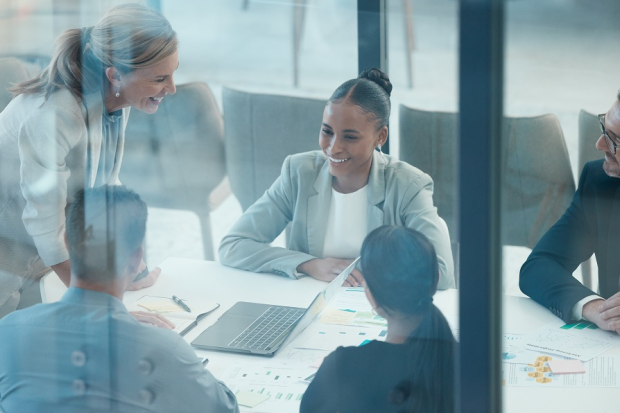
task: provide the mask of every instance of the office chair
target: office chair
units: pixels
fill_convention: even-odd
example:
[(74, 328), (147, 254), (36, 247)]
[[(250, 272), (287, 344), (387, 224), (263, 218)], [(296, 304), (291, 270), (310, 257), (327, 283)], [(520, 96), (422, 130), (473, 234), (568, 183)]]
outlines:
[(282, 164), (286, 156), (297, 153), (319, 149), (318, 140), (323, 111), (326, 104), (325, 100), (252, 93), (223, 88), (223, 106), (225, 130), (226, 163), (231, 189), (239, 201), (244, 211), (256, 201), (267, 190), (280, 174)]
[(579, 135), (578, 136), (579, 145), (578, 158), (578, 174), (580, 174), (584, 166), (587, 162), (600, 159), (604, 157), (603, 153), (595, 148), (595, 145), (601, 134), (599, 123), (598, 116), (590, 113), (582, 109), (579, 113), (578, 122)]
[[(595, 144), (601, 135), (598, 116), (590, 113), (582, 109), (579, 113), (578, 122), (578, 127), (579, 131), (578, 138), (579, 143), (578, 158), (578, 169), (577, 173), (580, 174), (587, 162), (600, 159), (604, 157), (603, 153), (595, 148)], [(582, 264), (582, 274), (583, 282), (588, 288), (593, 289), (594, 282), (593, 277), (595, 276), (592, 272), (592, 261), (596, 257), (592, 257)]]
[[(524, 246), (532, 249), (549, 228), (557, 221), (571, 202), (575, 189), (568, 153), (559, 121), (555, 115), (550, 114), (536, 117), (504, 118), (502, 129), (503, 148), (500, 162), (502, 166), (501, 197), (501, 245)], [(400, 159), (418, 167), (432, 177), (435, 183), (434, 202), (441, 217), (446, 221), (453, 240), (459, 240), (456, 191), (457, 185), (457, 115), (452, 113), (423, 111), (401, 105), (399, 109), (400, 117), (399, 129)]]
[(127, 126), (122, 168), (119, 177), (122, 183), (136, 190), (150, 207), (187, 210), (195, 212), (199, 216), (204, 249), (205, 260), (214, 260), (214, 255), (210, 219), (209, 194), (218, 186), (225, 176), (225, 166), (223, 120), (215, 99), (209, 87), (204, 83), (197, 82), (177, 86), (177, 94), (165, 96), (156, 114), (150, 115), (132, 109)]

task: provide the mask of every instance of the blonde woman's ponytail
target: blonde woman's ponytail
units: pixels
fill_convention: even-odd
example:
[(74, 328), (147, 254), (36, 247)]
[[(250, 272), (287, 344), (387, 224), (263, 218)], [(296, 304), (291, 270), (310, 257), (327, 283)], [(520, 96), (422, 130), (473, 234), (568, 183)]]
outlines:
[(54, 91), (63, 88), (68, 89), (76, 98), (81, 98), (85, 94), (101, 90), (107, 83), (104, 70), (108, 67), (114, 67), (122, 73), (127, 73), (139, 68), (147, 67), (158, 63), (175, 52), (177, 48), (177, 38), (169, 23), (159, 12), (142, 5), (131, 3), (117, 6), (104, 15), (94, 26), (67, 30), (59, 36), (49, 65), (35, 78), (18, 84), (9, 90), (15, 97), (21, 94), (30, 94), (43, 95), (47, 100)]

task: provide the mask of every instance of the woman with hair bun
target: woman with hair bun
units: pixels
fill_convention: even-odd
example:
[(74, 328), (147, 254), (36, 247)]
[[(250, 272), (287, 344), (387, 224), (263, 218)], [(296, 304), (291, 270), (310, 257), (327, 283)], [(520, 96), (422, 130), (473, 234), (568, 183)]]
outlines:
[(454, 411), (454, 364), (455, 341), (446, 319), (433, 303), (433, 296), (437, 289), (439, 272), (436, 255), (432, 245), (422, 233), (405, 227), (383, 226), (370, 233), (363, 243), (361, 254), (361, 267), (364, 274), (365, 293), (374, 310), (388, 321), (386, 342), (372, 341), (359, 347), (340, 347), (325, 359), (312, 382), (305, 393), (301, 403), (301, 412), (405, 412), (409, 413), (420, 412), (448, 413)]
[[(178, 66), (177, 36), (167, 20), (155, 10), (136, 4), (126, 4), (111, 9), (94, 26), (67, 30), (59, 36), (49, 65), (35, 78), (16, 85), (11, 90), (15, 97), (0, 114), (0, 317), (16, 308), (22, 291), (51, 267), (67, 285), (70, 275), (69, 257), (63, 241), (65, 211), (79, 189), (117, 183), (122, 159), (126, 125), (131, 107), (150, 114), (155, 113), (166, 95), (176, 93), (173, 75)], [(146, 277), (130, 286), (135, 290), (153, 284), (159, 275), (159, 268), (149, 273), (143, 262), (138, 275)]]
[[(439, 289), (454, 288), (454, 273), (449, 234), (446, 224), (438, 215), (432, 199), (433, 183), (429, 176), (416, 168), (382, 153), (381, 149), (388, 137), (388, 125), (391, 107), (390, 98), (392, 86), (387, 75), (378, 69), (368, 69), (357, 78), (346, 81), (336, 89), (325, 106), (319, 137), (320, 150), (292, 155), (285, 159), (280, 176), (261, 198), (247, 210), (221, 242), (219, 253), (221, 262), (229, 266), (256, 272), (270, 272), (293, 278), (306, 274), (323, 281), (331, 281), (358, 255), (365, 236), (380, 225), (396, 225), (416, 229), (428, 237), (438, 254), (440, 276)], [(288, 225), (290, 230), (287, 234), (287, 248), (276, 248), (269, 245)], [(347, 284), (360, 285), (363, 275), (355, 269), (347, 280)]]

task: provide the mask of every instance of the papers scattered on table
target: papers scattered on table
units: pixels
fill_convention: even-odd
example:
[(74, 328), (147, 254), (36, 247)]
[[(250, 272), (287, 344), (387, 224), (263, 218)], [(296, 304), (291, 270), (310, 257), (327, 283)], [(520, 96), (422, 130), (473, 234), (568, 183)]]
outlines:
[(312, 349), (306, 349), (294, 347), (293, 345), (289, 345), (280, 350), (272, 360), (287, 365), (296, 365), (304, 367), (310, 367), (318, 369), (322, 363), (323, 360), (331, 351)]
[[(261, 402), (251, 407), (251, 412), (280, 413), (298, 411), (302, 396), (324, 358), (328, 355), (330, 351), (296, 348), (290, 345), (282, 349), (272, 359), (258, 358), (230, 364), (219, 378), (236, 394), (239, 404), (248, 407), (260, 398)], [(247, 393), (257, 394), (259, 398), (250, 398)]]
[(151, 296), (145, 295), (136, 301), (126, 306), (129, 311), (148, 311), (157, 313), (167, 316), (171, 316), (179, 318), (195, 319), (197, 316), (208, 313), (219, 307), (218, 303), (212, 301), (200, 300), (182, 300), (191, 310), (191, 312), (186, 311), (180, 307), (169, 297)]
[(261, 394), (253, 392), (241, 390), (235, 394), (238, 404), (246, 407), (253, 408), (271, 397), (269, 395)]
[(620, 364), (620, 356), (599, 356), (584, 364), (585, 373), (581, 374), (554, 374), (549, 366), (548, 362), (558, 360), (569, 360), (565, 357), (559, 356), (548, 356), (540, 355), (537, 359), (535, 363), (527, 365), (502, 363), (503, 385), (507, 386), (524, 387), (611, 387), (615, 388), (620, 387), (620, 376), (619, 372)]
[(605, 331), (600, 329), (594, 324), (584, 321), (578, 323), (565, 325), (560, 321), (550, 323), (540, 329), (533, 332), (524, 334), (521, 341), (521, 348), (541, 352), (558, 354), (573, 359), (578, 359), (582, 361), (588, 361), (614, 347), (620, 343), (620, 336), (614, 332)]
[(503, 340), (502, 361), (506, 363), (519, 364), (530, 364), (535, 362), (537, 357), (541, 354), (537, 352), (528, 350), (521, 348), (522, 342), (522, 334), (503, 333)]
[(323, 312), (321, 316), (318, 321), (319, 323), (339, 325), (349, 325), (357, 313), (354, 311), (346, 311), (333, 308), (326, 308)]
[(371, 311), (372, 307), (367, 298), (363, 287), (343, 287), (330, 303), (329, 307), (344, 310), (365, 311)]
[(188, 312), (180, 308), (170, 297), (150, 296), (144, 296), (136, 301), (127, 305), (128, 311), (145, 311), (164, 315), (168, 319), (176, 325), (174, 331), (183, 336), (198, 324), (196, 323), (218, 307), (218, 303), (212, 301), (198, 300), (182, 300), (192, 311)]
[(171, 317), (167, 317), (169, 321), (171, 321), (175, 326), (173, 331), (183, 336), (189, 332), (197, 323), (193, 320), (188, 319)]
[(138, 303), (138, 306), (149, 311), (156, 312), (161, 314), (175, 312), (179, 311), (179, 306), (171, 300), (167, 299), (162, 300), (158, 299), (155, 301)]
[[(251, 408), (253, 412), (263, 412), (274, 413), (299, 411), (300, 402), (308, 384), (304, 380), (309, 376), (316, 373), (316, 369), (295, 365), (285, 365), (281, 363), (264, 361), (256, 363), (248, 362), (233, 362), (219, 378), (242, 400), (238, 403)], [(248, 397), (248, 393), (254, 393), (256, 397)]]
[(387, 321), (372, 311), (372, 308), (366, 297), (363, 286), (353, 288), (342, 288), (322, 314), (318, 321), (324, 324), (363, 326), (385, 328), (387, 325)]
[(386, 329), (374, 327), (367, 327), (345, 326), (314, 323), (307, 327), (302, 336), (298, 337), (292, 344), (296, 347), (300, 348), (313, 349), (332, 351), (341, 346), (358, 346), (367, 341), (376, 340), (384, 340), (387, 333)]

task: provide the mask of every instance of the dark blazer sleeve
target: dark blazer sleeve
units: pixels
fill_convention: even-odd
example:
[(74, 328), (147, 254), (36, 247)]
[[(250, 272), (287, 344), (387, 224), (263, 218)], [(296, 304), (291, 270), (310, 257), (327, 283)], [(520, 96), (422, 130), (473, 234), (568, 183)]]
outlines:
[(589, 210), (584, 192), (591, 183), (589, 178), (593, 167), (601, 167), (599, 163), (594, 164), (590, 163), (583, 168), (578, 187), (571, 204), (564, 214), (558, 221), (540, 240), (522, 267), (520, 273), (520, 287), (521, 291), (551, 311), (566, 322), (571, 321), (572, 308), (579, 300), (595, 293), (584, 286), (571, 275), (580, 264), (588, 259), (594, 252), (596, 240), (596, 229), (589, 223), (588, 215), (596, 212)]
[(300, 407), (300, 413), (309, 413), (334, 412), (338, 411), (338, 395), (339, 387), (338, 372), (339, 356), (342, 352), (342, 346), (325, 358), (312, 382), (310, 384), (303, 396)]

